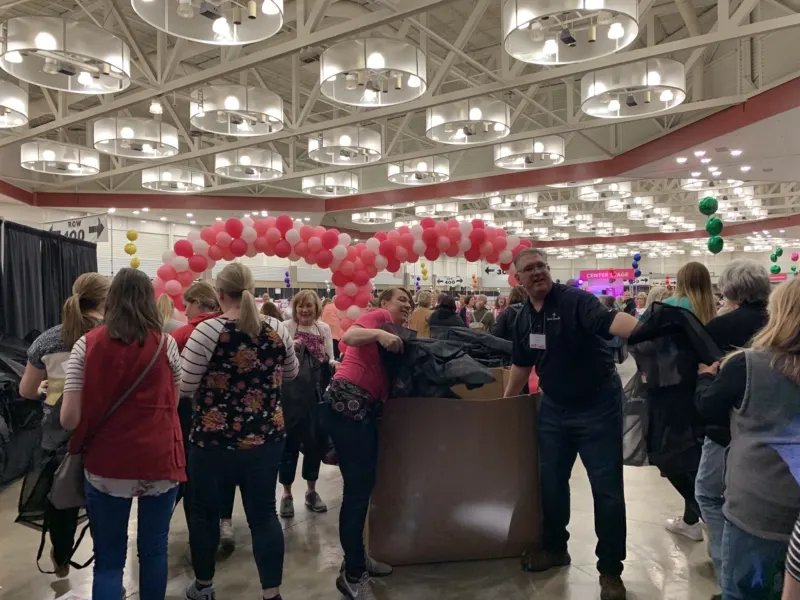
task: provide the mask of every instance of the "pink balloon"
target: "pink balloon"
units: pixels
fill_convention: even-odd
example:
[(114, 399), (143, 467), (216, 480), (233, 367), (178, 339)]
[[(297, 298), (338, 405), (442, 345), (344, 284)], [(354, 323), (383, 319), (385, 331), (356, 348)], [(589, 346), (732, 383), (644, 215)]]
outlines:
[(245, 255), (247, 251), (248, 247), (247, 242), (246, 242), (240, 238), (236, 238), (231, 242), (230, 246), (230, 250), (232, 254), (236, 257), (240, 257)]
[(324, 249), (317, 252), (317, 265), (321, 268), (329, 268), (333, 260), (333, 256), (330, 250)]
[(362, 252), (360, 257), (365, 266), (374, 264), (376, 255), (371, 249), (365, 248)]
[(321, 237), (322, 245), (326, 250), (330, 250), (334, 248), (338, 243), (338, 233), (336, 233), (332, 230), (328, 230)]
[(179, 275), (177, 280), (180, 284), (182, 288), (187, 288), (193, 282), (196, 277), (196, 275), (190, 271), (184, 271), (177, 274)]
[[(345, 331), (354, 324), (354, 320), (345, 317), (340, 320), (340, 325), (343, 331)], [(340, 349), (343, 353), (346, 350), (347, 346), (340, 342)]]
[(165, 288), (165, 281), (157, 277), (153, 281), (153, 285), (156, 299), (162, 294), (165, 293), (164, 286)]
[(291, 245), (285, 240), (279, 240), (275, 245), (275, 253), (277, 257), (284, 258), (288, 258), (292, 251)]
[(173, 280), (167, 281), (164, 286), (164, 292), (171, 296), (176, 296), (180, 294), (182, 289), (181, 283), (174, 279)]
[(294, 247), (294, 253), (298, 255), (299, 257), (303, 257), (307, 254), (308, 250), (308, 244), (304, 241), (302, 241), (297, 243)]
[(253, 244), (255, 249), (259, 252), (265, 252), (269, 244), (266, 238), (259, 236)]
[(196, 255), (189, 258), (189, 267), (192, 272), (196, 273), (200, 273), (206, 270), (208, 263), (207, 259), (203, 256)]
[(498, 236), (493, 240), (493, 245), (496, 251), (500, 252), (506, 249), (508, 244), (507, 238)]
[(793, 251), (791, 255), (791, 260), (793, 261), (797, 261), (800, 256), (797, 251)]
[(216, 243), (216, 232), (210, 227), (205, 227), (201, 230), (200, 235), (201, 239), (208, 243), (210, 245)]
[(368, 284), (370, 278), (365, 270), (360, 270), (355, 272), (353, 276), (353, 280), (356, 285), (361, 286)]
[(437, 222), (434, 228), (438, 235), (441, 236), (446, 235), (448, 227), (446, 222), (442, 221), (438, 221), (440, 222)]
[(396, 244), (388, 239), (381, 242), (379, 248), (380, 254), (388, 258), (394, 256), (396, 248)]
[(225, 231), (217, 233), (216, 240), (216, 244), (222, 248), (226, 248), (230, 246), (233, 239), (230, 234)]
[(451, 243), (449, 237), (443, 236), (438, 239), (436, 247), (443, 252), (449, 249)]
[(454, 219), (451, 219), (447, 221), (447, 227), (451, 229), (459, 229), (460, 225), (458, 221)]
[(174, 247), (174, 251), (178, 256), (182, 256), (187, 258), (191, 257), (194, 253), (192, 243), (185, 239), (175, 241)]
[(225, 231), (233, 238), (239, 238), (244, 228), (244, 226), (240, 219), (234, 218), (229, 218), (225, 223)]
[(225, 230), (225, 223), (222, 221), (216, 221), (212, 224), (211, 228), (215, 233), (215, 234)]
[(171, 265), (163, 265), (157, 269), (157, 275), (162, 281), (166, 282), (177, 278), (177, 270)]
[(354, 299), (354, 304), (361, 308), (366, 308), (371, 300), (373, 295), (369, 292), (363, 291), (359, 291), (356, 295)]
[(322, 250), (323, 248), (321, 240), (319, 237), (313, 237), (308, 240), (309, 251), (315, 254)]
[(314, 228), (305, 224), (300, 230), (301, 239), (307, 243), (314, 235)]
[(278, 228), (270, 228), (266, 233), (266, 239), (269, 243), (273, 245), (277, 243), (278, 241), (282, 239), (282, 234)]
[(212, 245), (209, 247), (208, 254), (209, 258), (215, 261), (221, 260), (224, 254), (222, 248), (217, 245)]
[(406, 261), (409, 254), (409, 250), (403, 247), (397, 247), (395, 250), (395, 258), (401, 263)]
[(263, 236), (269, 228), (267, 224), (266, 219), (260, 219), (256, 220), (253, 226), (259, 236)]
[(266, 230), (270, 229), (271, 228), (276, 227), (277, 220), (275, 217), (269, 216), (263, 220), (265, 224)]
[(334, 299), (334, 304), (337, 309), (344, 311), (351, 307), (353, 304), (353, 298), (350, 297), (343, 294), (337, 294)]
[(284, 234), (288, 231), (293, 228), (294, 223), (291, 217), (285, 214), (277, 217), (276, 222), (276, 226), (279, 231)]
[(339, 270), (344, 276), (348, 277), (352, 276), (354, 272), (354, 266), (352, 262), (345, 259), (339, 266)]

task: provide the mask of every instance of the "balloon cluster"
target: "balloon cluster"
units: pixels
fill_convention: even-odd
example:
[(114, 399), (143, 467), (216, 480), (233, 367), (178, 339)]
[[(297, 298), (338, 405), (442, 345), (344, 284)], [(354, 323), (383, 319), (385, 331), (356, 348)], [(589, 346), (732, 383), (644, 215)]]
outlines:
[(285, 271), (284, 282), (287, 288), (291, 288), (291, 281), (289, 271)]
[(131, 257), (130, 264), (131, 268), (138, 269), (140, 265), (140, 258), (133, 256), (137, 251), (137, 247), (134, 242), (138, 239), (138, 232), (133, 229), (127, 230), (126, 237), (128, 241), (123, 250)]
[(455, 220), (439, 221), (427, 217), (414, 226), (403, 226), (388, 232), (377, 232), (365, 242), (352, 245), (352, 238), (347, 234), (320, 226), (312, 227), (285, 215), (254, 220), (250, 216), (219, 221), (176, 242), (172, 250), (165, 252), (154, 283), (157, 295), (168, 293), (180, 310), (183, 306), (181, 295), (199, 273), (212, 268), (218, 260), (230, 261), (243, 256), (254, 257), (259, 253), (295, 261), (302, 259), (309, 264), (334, 271), (331, 278), (336, 290), (335, 305), (341, 312), (343, 330), (347, 329), (364, 310), (372, 298), (373, 287), (371, 281), (380, 271), (398, 272), (402, 263), (415, 263), (422, 257), (433, 262), (441, 256), (462, 257), (471, 262), (482, 260), (497, 264), (507, 271), (515, 255), (531, 245), (530, 241), (508, 234), (502, 229), (487, 226), (481, 219), (461, 222)]
[[(776, 247), (774, 251), (770, 255), (770, 261), (773, 263), (770, 267), (770, 272), (777, 275), (777, 274), (781, 273), (781, 267), (777, 263), (779, 259), (783, 254), (783, 249), (780, 247)], [(796, 268), (793, 269), (793, 273)]]
[[(634, 270), (634, 277), (636, 278), (641, 277), (642, 273), (640, 269), (640, 263), (642, 259), (642, 256), (640, 252), (637, 252), (633, 255), (633, 259), (631, 265)], [(633, 279), (629, 279), (629, 283), (634, 283)]]
[(421, 272), (421, 276), (423, 281), (427, 281), (428, 279), (428, 272), (427, 265), (424, 260), (420, 261)]
[[(797, 262), (800, 257), (800, 255), (797, 251), (793, 251), (790, 258), (792, 262)], [(798, 275), (798, 269), (796, 265), (791, 265), (791, 270), (794, 275)]]
[(421, 280), (420, 276), (416, 276), (415, 285), (416, 292), (417, 290), (418, 292), (421, 288)]
[(474, 272), (472, 275), (472, 288), (477, 290), (478, 286), (477, 276)]
[(710, 237), (707, 243), (708, 250), (713, 254), (717, 254), (722, 251), (724, 245), (724, 241), (720, 234), (723, 229), (723, 221), (718, 217), (713, 216), (717, 211), (719, 206), (716, 198), (709, 196), (701, 199), (698, 206), (701, 213), (708, 217), (705, 228)]

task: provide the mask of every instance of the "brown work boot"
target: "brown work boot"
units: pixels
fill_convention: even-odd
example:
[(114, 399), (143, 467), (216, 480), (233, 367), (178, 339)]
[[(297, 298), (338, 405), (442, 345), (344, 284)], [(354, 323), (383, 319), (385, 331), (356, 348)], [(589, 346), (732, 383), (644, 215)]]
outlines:
[(626, 600), (626, 589), (620, 577), (619, 576), (601, 575), (599, 579), (601, 587), (601, 600)]
[(571, 558), (568, 552), (560, 553), (554, 553), (546, 551), (538, 551), (534, 552), (527, 552), (523, 554), (521, 561), (523, 570), (531, 572), (539, 572), (546, 571), (550, 569), (569, 565), (571, 562)]

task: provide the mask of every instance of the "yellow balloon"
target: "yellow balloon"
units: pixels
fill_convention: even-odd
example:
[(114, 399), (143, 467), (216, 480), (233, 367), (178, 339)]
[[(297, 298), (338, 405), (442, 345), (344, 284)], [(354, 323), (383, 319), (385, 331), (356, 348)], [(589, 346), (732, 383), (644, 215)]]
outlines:
[(138, 269), (140, 266), (140, 259), (137, 257), (133, 257), (130, 262), (130, 266), (135, 269)]
[(129, 231), (128, 229), (126, 236), (128, 240), (132, 242), (137, 240), (138, 238), (138, 233), (136, 230), (130, 229)]
[(131, 256), (137, 252), (137, 248), (135, 244), (133, 243), (127, 243), (124, 248), (124, 250), (127, 254)]

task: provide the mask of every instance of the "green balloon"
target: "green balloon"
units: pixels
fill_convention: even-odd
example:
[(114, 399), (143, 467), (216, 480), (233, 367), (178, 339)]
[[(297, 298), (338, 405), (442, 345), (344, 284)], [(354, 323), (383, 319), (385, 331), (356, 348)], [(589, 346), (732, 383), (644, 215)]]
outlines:
[(720, 218), (716, 217), (710, 217), (707, 222), (705, 229), (710, 236), (719, 236), (723, 229), (723, 224)]
[(770, 256), (770, 259), (773, 263), (777, 262), (778, 258), (777, 254), (776, 253), (772, 253)]
[(778, 274), (781, 272), (781, 268), (779, 265), (775, 264), (772, 264), (770, 268), (770, 272), (773, 274)]
[(717, 212), (718, 208), (718, 203), (716, 198), (710, 196), (702, 199), (699, 203), (699, 209), (702, 214), (708, 216), (712, 215)]
[(781, 257), (783, 254), (783, 250), (781, 247), (777, 247), (775, 251), (775, 254), (779, 257)]
[(797, 272), (797, 266), (795, 265), (791, 265), (791, 271), (796, 274)]
[(707, 247), (709, 251), (713, 254), (717, 254), (723, 250), (724, 244), (723, 238), (719, 236), (713, 236), (708, 239)]

